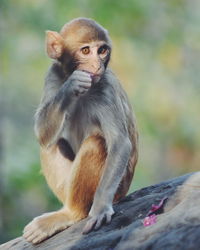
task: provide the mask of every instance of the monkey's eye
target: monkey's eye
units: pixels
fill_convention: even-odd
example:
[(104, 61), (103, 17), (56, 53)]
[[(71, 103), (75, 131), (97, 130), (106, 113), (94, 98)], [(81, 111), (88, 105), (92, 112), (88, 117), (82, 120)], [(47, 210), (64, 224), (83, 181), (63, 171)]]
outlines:
[(101, 46), (98, 50), (98, 54), (102, 54), (103, 55), (107, 53), (108, 51), (108, 47), (105, 45)]
[(89, 46), (88, 46), (81, 48), (81, 52), (85, 55), (88, 55), (90, 53), (90, 49)]

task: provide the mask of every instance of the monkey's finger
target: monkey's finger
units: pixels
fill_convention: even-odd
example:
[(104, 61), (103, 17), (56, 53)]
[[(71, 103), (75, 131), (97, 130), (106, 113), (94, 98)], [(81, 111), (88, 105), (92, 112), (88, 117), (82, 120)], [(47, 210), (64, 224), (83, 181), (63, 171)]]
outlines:
[(91, 75), (87, 73), (80, 71), (76, 71), (70, 76), (71, 80), (76, 80), (83, 79), (87, 80), (85, 79), (90, 80), (91, 80)]
[(84, 89), (89, 89), (91, 87), (91, 83), (89, 82), (86, 83), (85, 81), (85, 83), (79, 82), (79, 87), (86, 88)]
[(96, 224), (96, 219), (90, 219), (86, 224), (83, 230), (83, 234), (87, 234), (88, 233), (93, 229), (95, 224)]
[(98, 230), (104, 222), (105, 218), (105, 214), (104, 214), (100, 216), (99, 217), (97, 220), (96, 224), (94, 228), (96, 230)]
[(92, 78), (89, 76), (90, 77), (77, 76), (78, 77), (74, 79), (74, 80), (87, 83), (91, 83), (92, 82)]
[(74, 77), (72, 80), (72, 85), (76, 84), (81, 83), (91, 84), (92, 83), (92, 79), (91, 78), (79, 77)]
[(76, 74), (84, 76), (90, 76), (90, 72), (83, 70), (78, 70), (74, 71), (74, 74)]
[(107, 214), (106, 217), (106, 224), (109, 224), (110, 223), (112, 218), (112, 214)]
[(73, 77), (74, 78), (81, 78), (90, 79), (91, 81), (91, 77), (89, 73), (82, 71), (78, 70), (74, 72)]

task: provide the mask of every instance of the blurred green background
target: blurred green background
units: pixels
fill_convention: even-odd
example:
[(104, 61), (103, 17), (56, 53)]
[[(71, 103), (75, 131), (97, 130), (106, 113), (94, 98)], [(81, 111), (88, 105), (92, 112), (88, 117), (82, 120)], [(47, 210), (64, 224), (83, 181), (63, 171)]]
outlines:
[(33, 132), (33, 116), (39, 102), (43, 86), (44, 75), (51, 62), (47, 57), (44, 50), (44, 40), (45, 30), (54, 30), (59, 31), (63, 24), (75, 17), (82, 16), (93, 18), (109, 30), (113, 43), (113, 54), (111, 65), (127, 91), (136, 114), (140, 136), (140, 157), (131, 191), (173, 177), (189, 172), (199, 170), (200, 154), (200, 134), (199, 130), (200, 118), (200, 22), (200, 0), (192, 0), (100, 0), (0, 0), (0, 243), (21, 235), (23, 228), (33, 217), (60, 207), (59, 203), (48, 188), (44, 179), (40, 173), (39, 148)]

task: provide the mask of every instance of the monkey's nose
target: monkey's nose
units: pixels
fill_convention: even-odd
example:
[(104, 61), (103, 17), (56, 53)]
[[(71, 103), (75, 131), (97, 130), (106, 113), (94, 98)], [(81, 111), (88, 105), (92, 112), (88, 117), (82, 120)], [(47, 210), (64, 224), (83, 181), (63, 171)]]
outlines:
[(93, 63), (92, 68), (94, 72), (94, 75), (96, 73), (97, 74), (101, 69), (101, 65), (100, 64), (96, 65), (98, 64), (94, 64)]

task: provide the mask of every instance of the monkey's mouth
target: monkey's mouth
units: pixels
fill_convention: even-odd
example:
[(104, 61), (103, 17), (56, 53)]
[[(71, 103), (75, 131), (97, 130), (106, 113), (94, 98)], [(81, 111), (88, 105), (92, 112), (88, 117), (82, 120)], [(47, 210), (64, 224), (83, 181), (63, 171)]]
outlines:
[(100, 78), (101, 80), (101, 75), (99, 74), (95, 74), (85, 70), (82, 70), (85, 72), (89, 74), (92, 79), (92, 82), (95, 83), (99, 82)]
[(98, 83), (100, 81), (101, 77), (101, 75), (97, 74), (94, 74), (90, 75), (92, 79), (93, 84), (94, 83)]

